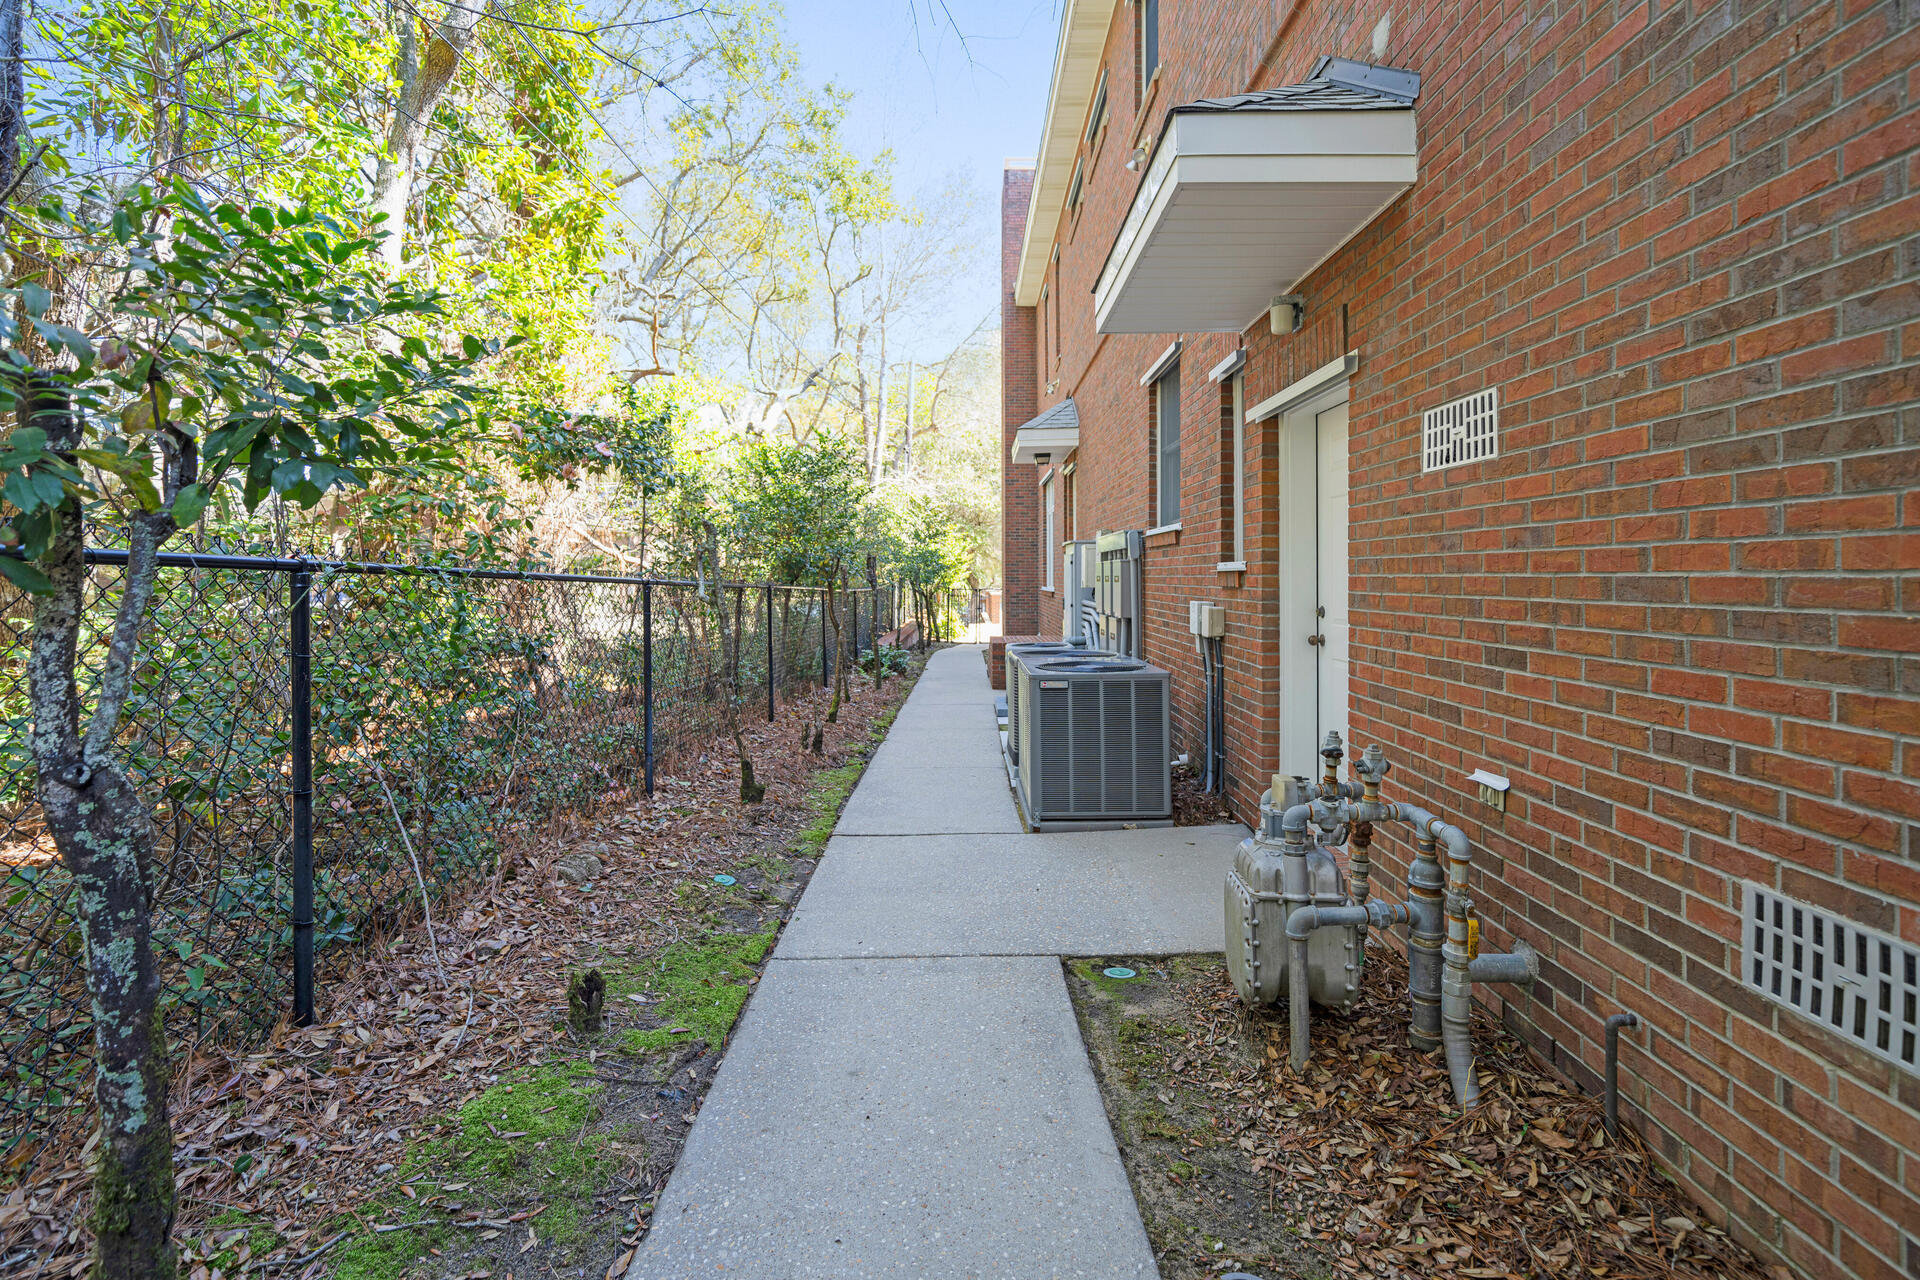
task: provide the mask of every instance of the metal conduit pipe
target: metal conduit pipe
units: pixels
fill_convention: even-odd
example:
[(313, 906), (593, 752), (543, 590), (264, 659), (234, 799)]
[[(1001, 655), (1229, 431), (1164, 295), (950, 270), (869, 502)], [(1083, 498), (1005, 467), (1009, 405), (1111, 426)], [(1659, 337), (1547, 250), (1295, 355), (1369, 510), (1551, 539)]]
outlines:
[(1289, 986), (1290, 1062), (1295, 1071), (1303, 1067), (1310, 1053), (1308, 943), (1313, 932), (1320, 928), (1375, 924), (1384, 927), (1410, 920), (1410, 910), (1406, 904), (1371, 903), (1365, 906), (1300, 906), (1288, 918), (1286, 931), (1289, 951), (1288, 972)]

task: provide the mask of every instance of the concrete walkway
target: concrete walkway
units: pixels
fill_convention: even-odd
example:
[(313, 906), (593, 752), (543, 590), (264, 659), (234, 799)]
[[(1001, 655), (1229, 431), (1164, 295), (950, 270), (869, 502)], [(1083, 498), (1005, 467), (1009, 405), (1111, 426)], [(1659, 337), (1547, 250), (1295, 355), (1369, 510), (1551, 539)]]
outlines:
[(1211, 951), (1221, 948), (1220, 885), (1242, 829), (1230, 826), (1090, 834), (1024, 834), (1008, 788), (981, 651), (972, 645), (936, 653), (855, 791), (748, 1007), (662, 1198), (627, 1280), (862, 1278), (1147, 1280), (1158, 1275), (1085, 1053), (1058, 960), (1061, 955)]

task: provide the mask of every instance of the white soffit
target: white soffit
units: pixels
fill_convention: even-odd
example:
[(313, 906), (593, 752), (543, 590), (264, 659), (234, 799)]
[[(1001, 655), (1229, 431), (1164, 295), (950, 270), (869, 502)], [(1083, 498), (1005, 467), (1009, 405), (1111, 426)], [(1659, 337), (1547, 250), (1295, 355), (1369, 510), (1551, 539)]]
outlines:
[(1096, 324), (1100, 333), (1242, 332), (1268, 309), (1273, 296), (1287, 292), (1415, 183), (1417, 176), (1417, 139), (1413, 107), (1388, 109), (1210, 111), (1171, 115), (1095, 288)]
[(1015, 304), (1022, 306), (1036, 305), (1048, 262), (1100, 68), (1115, 4), (1113, 0), (1066, 0), (1056, 47), (1055, 63), (1015, 283)]

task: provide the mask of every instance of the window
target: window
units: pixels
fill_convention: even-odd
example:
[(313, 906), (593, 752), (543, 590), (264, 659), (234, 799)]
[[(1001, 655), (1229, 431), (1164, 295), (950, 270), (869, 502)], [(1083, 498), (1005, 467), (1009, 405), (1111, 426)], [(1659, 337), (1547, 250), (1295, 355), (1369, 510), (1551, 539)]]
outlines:
[(1064, 484), (1065, 488), (1064, 503), (1065, 509), (1063, 526), (1065, 540), (1073, 540), (1077, 538), (1076, 497), (1077, 488), (1073, 468), (1069, 467), (1065, 472)]
[(1107, 73), (1103, 67), (1097, 83), (1090, 110), (1084, 138), (1091, 149), (1105, 120), (1107, 105)]
[(1243, 374), (1236, 373), (1229, 380), (1230, 387), (1223, 407), (1227, 420), (1223, 443), (1229, 455), (1222, 470), (1226, 491), (1223, 512), (1224, 521), (1221, 554), (1224, 562), (1245, 563), (1245, 414)]
[(1076, 160), (1075, 168), (1073, 172), (1067, 197), (1067, 207), (1070, 212), (1077, 211), (1080, 203), (1082, 188), (1084, 158)]
[[(1059, 310), (1059, 294), (1057, 288), (1052, 293), (1052, 303), (1051, 330), (1053, 367), (1057, 369), (1059, 363), (1062, 340)], [(1054, 282), (1057, 286), (1059, 273), (1059, 251), (1056, 246), (1053, 255), (1053, 269)]]
[(1140, 0), (1137, 8), (1139, 25), (1139, 86), (1142, 99), (1154, 73), (1160, 65), (1160, 53), (1158, 35), (1158, 0)]
[(1164, 526), (1180, 521), (1180, 367), (1177, 361), (1156, 381), (1156, 524)]
[(1042, 484), (1043, 527), (1040, 551), (1041, 561), (1042, 588), (1049, 591), (1054, 590), (1054, 554), (1056, 538), (1056, 518), (1054, 484), (1053, 477), (1051, 472)]
[[(1043, 283), (1039, 300), (1038, 315), (1038, 322), (1041, 328), (1040, 343), (1040, 353), (1042, 358), (1050, 358), (1053, 343), (1050, 328), (1050, 319), (1051, 315), (1048, 303), (1050, 288), (1049, 283)], [(1047, 366), (1043, 364), (1041, 369), (1045, 370)]]

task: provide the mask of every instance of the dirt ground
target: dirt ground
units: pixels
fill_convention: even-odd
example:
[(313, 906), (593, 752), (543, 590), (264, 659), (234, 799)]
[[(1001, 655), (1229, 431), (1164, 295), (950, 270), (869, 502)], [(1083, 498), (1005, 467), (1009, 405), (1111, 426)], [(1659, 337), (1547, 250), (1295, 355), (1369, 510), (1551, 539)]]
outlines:
[[(1782, 1279), (1716, 1228), (1656, 1166), (1631, 1130), (1612, 1142), (1600, 1124), (1600, 1104), (1559, 1081), (1488, 1017), (1477, 1013), (1474, 1029), (1483, 1104), (1464, 1117), (1454, 1109), (1444, 1065), (1406, 1045), (1405, 965), (1390, 949), (1371, 947), (1363, 997), (1346, 1015), (1315, 1011), (1312, 1057), (1302, 1074), (1287, 1068), (1285, 1007), (1248, 1010), (1236, 996), (1219, 955), (1067, 961), (1068, 983), (1126, 1167), (1165, 1280), (1200, 1280), (1239, 1270), (1271, 1279), (1362, 1276), (1533, 1280), (1537, 1277)], [(1133, 978), (1107, 977), (1109, 967), (1133, 968)]]
[[(503, 859), (496, 878), (436, 905), (434, 919), (389, 932), (323, 974), (318, 1026), (280, 1029), (252, 1052), (196, 1052), (178, 1070), (173, 1091), (182, 1275), (191, 1280), (335, 1276), (341, 1280), (496, 1280), (617, 1275), (637, 1245), (778, 930), (807, 882), (841, 806), (922, 666), (876, 689), (860, 675), (818, 758), (802, 747), (824, 720), (827, 698), (811, 693), (782, 706), (776, 723), (749, 727), (747, 744), (768, 794), (760, 805), (741, 807), (730, 741), (689, 756), (657, 782), (655, 797), (610, 795), (602, 812), (522, 839)], [(84, 1149), (49, 1156), (30, 1181), (0, 1200), (0, 1272), (36, 1279), (86, 1273)], [(586, 1007), (597, 984), (600, 1029), (575, 1030), (568, 1020), (577, 983)], [(591, 854), (599, 868), (585, 878), (561, 873), (569, 854)]]

